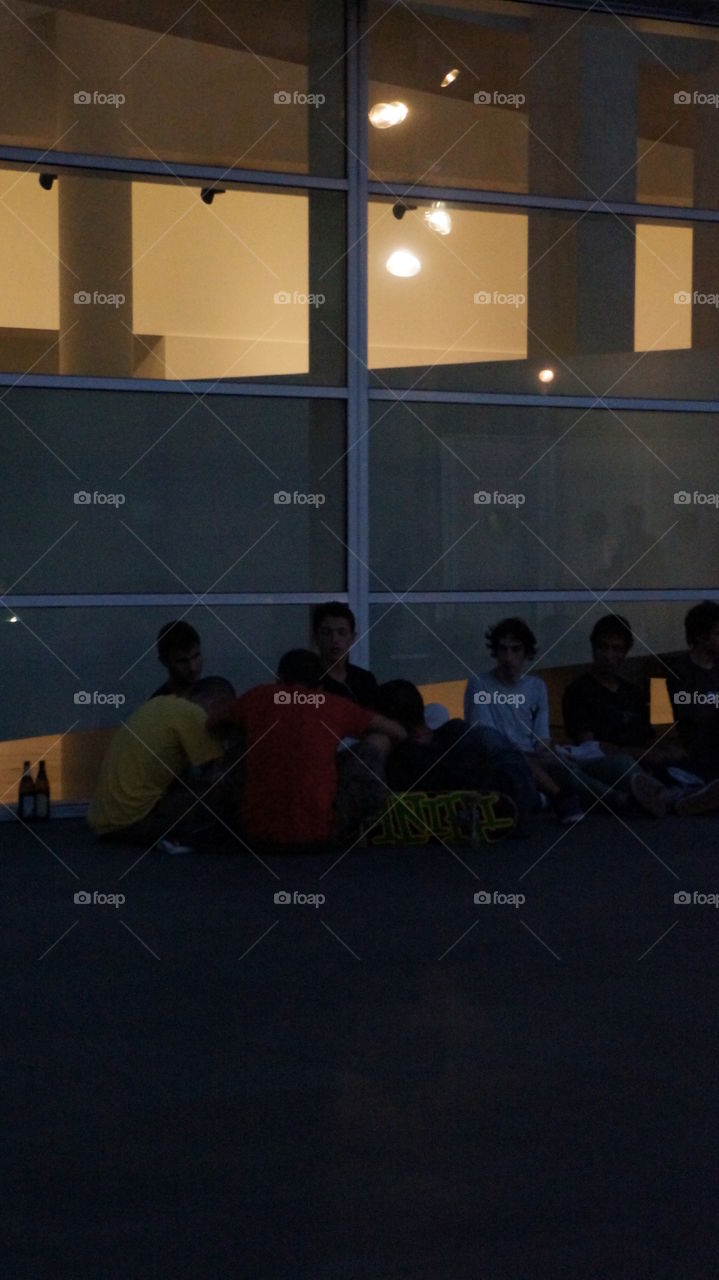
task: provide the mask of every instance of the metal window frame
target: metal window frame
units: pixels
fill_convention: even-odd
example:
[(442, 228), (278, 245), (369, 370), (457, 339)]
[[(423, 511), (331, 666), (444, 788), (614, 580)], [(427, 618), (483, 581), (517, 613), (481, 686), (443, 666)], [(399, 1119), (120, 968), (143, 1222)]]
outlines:
[[(450, 391), (421, 391), (370, 387), (367, 360), (368, 315), (366, 238), (368, 201), (375, 196), (402, 198), (409, 190), (419, 199), (439, 199), (475, 206), (584, 212), (689, 223), (719, 222), (719, 210), (596, 200), (369, 181), (366, 117), (369, 85), (367, 39), (369, 0), (346, 0), (346, 92), (347, 170), (345, 178), (249, 169), (225, 171), (222, 167), (158, 162), (136, 158), (61, 152), (0, 145), (0, 166), (100, 176), (143, 177), (150, 181), (221, 182), (228, 187), (291, 188), (297, 191), (332, 190), (346, 193), (347, 265), (347, 342), (349, 350), (345, 385), (323, 386), (286, 382), (194, 380), (187, 384), (159, 380), (0, 373), (0, 386), (65, 390), (98, 390), (185, 395), (193, 394), (340, 400), (347, 403), (347, 527), (346, 588), (335, 597), (350, 604), (357, 617), (359, 637), (355, 656), (366, 665), (370, 659), (370, 608), (375, 605), (403, 601), (413, 605), (462, 604), (583, 603), (598, 599), (610, 602), (684, 602), (704, 598), (719, 599), (719, 588), (655, 588), (607, 591), (532, 589), (425, 592), (370, 591), (370, 490), (368, 434), (370, 405), (373, 400), (527, 407), (619, 409), (649, 412), (719, 413), (719, 400), (658, 399), (647, 397), (597, 397)], [(213, 606), (312, 605), (327, 599), (325, 592), (248, 592), (207, 594), (141, 593), (9, 595), (3, 598), (8, 609), (188, 606), (205, 601)], [(600, 11), (706, 27), (719, 26), (719, 4), (715, 16), (691, 14), (683, 4), (642, 5), (628, 1), (604, 5)], [(523, 0), (538, 7), (592, 10), (590, 0)]]

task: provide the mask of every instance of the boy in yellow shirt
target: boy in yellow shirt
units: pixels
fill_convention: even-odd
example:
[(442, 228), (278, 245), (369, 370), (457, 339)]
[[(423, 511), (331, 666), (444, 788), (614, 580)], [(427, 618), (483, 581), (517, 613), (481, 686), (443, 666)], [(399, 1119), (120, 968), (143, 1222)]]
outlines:
[(230, 701), (235, 692), (229, 682), (213, 676), (196, 684), (191, 699), (172, 695), (150, 699), (129, 716), (114, 735), (102, 764), (97, 786), (87, 815), (89, 825), (97, 835), (149, 846), (155, 844), (167, 852), (191, 851), (194, 841), (216, 823), (198, 796), (212, 786), (213, 801), (219, 801), (222, 785), (213, 786), (223, 774), (219, 763), (223, 755), (222, 741), (206, 727), (208, 712)]

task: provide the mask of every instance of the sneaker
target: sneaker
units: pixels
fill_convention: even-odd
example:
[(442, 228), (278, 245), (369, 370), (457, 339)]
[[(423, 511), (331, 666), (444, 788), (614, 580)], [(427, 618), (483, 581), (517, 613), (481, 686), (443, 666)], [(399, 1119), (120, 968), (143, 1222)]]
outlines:
[(688, 816), (700, 814), (719, 809), (719, 780), (714, 780), (703, 787), (690, 793), (677, 801), (675, 805), (675, 812), (682, 816)]
[(167, 854), (183, 854), (194, 853), (195, 850), (193, 846), (180, 843), (166, 838), (158, 840), (154, 847), (155, 850)]
[(668, 794), (667, 789), (657, 780), (642, 771), (638, 771), (631, 774), (629, 779), (630, 789), (635, 800), (644, 811), (655, 817), (665, 817), (667, 812)]
[(586, 816), (578, 796), (574, 792), (557, 796), (552, 803), (553, 810), (563, 825), (569, 825), (580, 821)]

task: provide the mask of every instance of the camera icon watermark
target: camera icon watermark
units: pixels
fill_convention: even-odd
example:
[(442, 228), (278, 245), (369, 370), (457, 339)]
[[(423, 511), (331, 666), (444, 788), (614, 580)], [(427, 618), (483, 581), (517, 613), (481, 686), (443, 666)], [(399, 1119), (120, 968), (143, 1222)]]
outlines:
[(719, 893), (706, 893), (696, 890), (692, 892), (686, 891), (678, 891), (673, 896), (674, 903), (678, 905), (708, 905), (719, 909)]
[(719, 105), (719, 93), (707, 93), (696, 90), (692, 91), (682, 90), (674, 92), (673, 99), (675, 105), (707, 105), (716, 109)]
[(484, 306), (493, 305), (512, 306), (516, 308), (520, 307), (526, 304), (526, 294), (522, 293), (507, 293), (497, 290), (490, 291), (486, 290), (478, 290), (473, 295), (473, 300), (475, 304)]
[(475, 505), (485, 505), (511, 506), (518, 507), (523, 505), (526, 501), (526, 495), (519, 493), (512, 493), (500, 491), (476, 491), (473, 496), (473, 501)]
[(281, 690), (274, 693), (274, 703), (280, 706), (295, 705), (319, 707), (323, 706), (326, 700), (326, 695), (322, 693), (313, 693), (309, 691), (293, 690), (292, 692)]
[(474, 705), (486, 706), (493, 705), (522, 706), (526, 700), (525, 695), (518, 693), (504, 693), (499, 691), (479, 690), (473, 696)]
[(81, 90), (73, 93), (73, 102), (77, 105), (94, 105), (111, 106), (117, 109), (126, 103), (126, 96), (121, 93), (106, 93), (96, 90), (92, 92)]
[(307, 493), (296, 491), (291, 493), (288, 491), (277, 491), (273, 496), (273, 501), (275, 505), (292, 505), (320, 507), (326, 502), (326, 495), (322, 493)]
[(111, 905), (117, 908), (125, 903), (126, 899), (125, 895), (121, 893), (104, 893), (97, 891), (90, 892), (88, 891), (78, 891), (74, 893), (73, 901), (76, 905)]
[(125, 694), (117, 693), (105, 693), (96, 690), (94, 691), (78, 691), (74, 693), (73, 698), (74, 704), (79, 706), (98, 705), (105, 705), (117, 707), (124, 705), (126, 698)]
[(719, 308), (719, 294), (715, 292), (706, 293), (696, 290), (692, 291), (678, 291), (674, 293), (674, 304), (679, 305), (710, 306), (715, 308)]
[(273, 93), (273, 100), (276, 105), (289, 105), (312, 106), (316, 108), (322, 106), (326, 100), (326, 95), (319, 93), (306, 93), (299, 91), (294, 91), (280, 90)]
[(293, 305), (312, 306), (317, 308), (323, 305), (326, 301), (326, 295), (319, 293), (311, 293), (307, 294), (295, 290), (291, 292), (286, 290), (282, 290), (274, 293), (273, 298), (274, 303), (278, 305)]
[(75, 505), (82, 505), (86, 506), (93, 505), (118, 507), (125, 504), (126, 499), (124, 494), (114, 494), (95, 491), (91, 493), (88, 491), (76, 491), (73, 496), (73, 501)]
[(523, 905), (526, 901), (526, 895), (519, 893), (505, 893), (501, 891), (491, 891), (483, 890), (474, 892), (473, 900), (476, 905), (506, 905), (513, 906), (515, 909)]
[(689, 505), (710, 506), (719, 509), (719, 494), (706, 493), (697, 491), (678, 491), (674, 493), (673, 501), (675, 505)]
[(311, 893), (307, 894), (299, 891), (278, 891), (274, 893), (274, 903), (282, 905), (310, 905), (317, 908), (325, 903), (326, 899), (326, 895)]
[(474, 93), (473, 98), (475, 105), (511, 106), (517, 109), (526, 103), (526, 95), (519, 93), (508, 93), (500, 91), (480, 90)]
[(73, 296), (73, 300), (76, 305), (92, 305), (111, 306), (117, 309), (125, 304), (126, 300), (126, 296), (121, 293), (104, 293), (100, 291), (79, 290), (74, 292)]
[(673, 695), (672, 701), (675, 706), (690, 706), (713, 707), (716, 709), (719, 704), (719, 691), (700, 692), (695, 690), (690, 691), (686, 690), (677, 690)]

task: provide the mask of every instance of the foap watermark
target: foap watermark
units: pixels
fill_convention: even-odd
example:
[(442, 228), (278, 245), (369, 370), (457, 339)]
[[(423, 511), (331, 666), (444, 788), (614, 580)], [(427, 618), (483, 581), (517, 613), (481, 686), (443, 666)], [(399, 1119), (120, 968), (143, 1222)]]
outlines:
[(276, 491), (273, 497), (273, 501), (275, 505), (300, 505), (313, 506), (318, 507), (324, 505), (327, 496), (322, 493), (308, 493), (296, 491), (291, 493), (288, 491)]
[(126, 499), (124, 494), (117, 494), (94, 491), (91, 493), (88, 491), (76, 491), (73, 496), (73, 501), (75, 505), (89, 505), (112, 506), (118, 507), (125, 504)]
[(294, 291), (278, 291), (274, 293), (273, 298), (274, 303), (278, 305), (295, 305), (312, 306), (316, 308), (323, 305), (326, 300), (326, 296), (321, 293), (303, 293), (296, 290)]
[(304, 705), (318, 707), (323, 706), (326, 700), (325, 694), (321, 693), (304, 692), (300, 690), (293, 690), (292, 692), (286, 691), (279, 691), (274, 694), (274, 701), (276, 705)]
[(325, 103), (326, 99), (325, 95), (320, 93), (306, 93), (299, 91), (295, 91), (279, 90), (274, 93), (273, 100), (276, 105), (295, 105), (319, 107)]
[(708, 306), (719, 307), (719, 294), (715, 293), (705, 293), (695, 290), (693, 291), (679, 291), (674, 293), (674, 303), (677, 305), (683, 305)]
[(126, 699), (125, 695), (118, 693), (106, 693), (97, 690), (93, 691), (78, 691), (74, 693), (73, 700), (75, 705), (106, 705), (118, 707), (124, 705)]
[(699, 91), (680, 90), (674, 93), (673, 100), (676, 105), (709, 105), (716, 109), (719, 105), (719, 93), (706, 93)]
[(476, 905), (508, 905), (517, 908), (526, 902), (526, 896), (521, 893), (505, 893), (501, 891), (494, 891), (482, 890), (474, 893), (473, 900)]
[(474, 505), (503, 505), (519, 507), (524, 504), (526, 500), (526, 495), (519, 493), (511, 493), (500, 491), (476, 491), (473, 496)]
[(482, 305), (486, 306), (493, 305), (512, 306), (517, 308), (526, 304), (526, 295), (523, 293), (507, 293), (497, 290), (481, 290), (473, 293), (473, 300), (476, 305)]
[(98, 891), (79, 891), (74, 893), (74, 903), (81, 905), (111, 905), (117, 908), (125, 903), (126, 899), (125, 895), (121, 893), (105, 893)]
[(677, 690), (673, 695), (673, 703), (678, 706), (703, 706), (701, 707), (713, 706), (716, 710), (719, 705), (719, 693), (710, 691), (708, 692), (699, 692), (695, 690)]
[(708, 905), (715, 908), (719, 907), (719, 893), (705, 893), (698, 891), (677, 891), (673, 897), (674, 903), (678, 905)]
[(76, 105), (92, 105), (111, 106), (117, 109), (123, 105), (126, 101), (125, 94), (112, 92), (108, 93), (96, 90), (92, 91), (81, 90), (77, 91), (73, 94), (73, 100)]
[(689, 505), (693, 504), (711, 506), (719, 509), (719, 494), (683, 491), (676, 491), (673, 500), (675, 505)]
[(78, 290), (73, 294), (73, 300), (76, 305), (92, 305), (111, 306), (117, 309), (125, 304), (126, 296), (121, 293), (104, 293), (100, 291)]
[(320, 893), (305, 893), (298, 891), (279, 891), (274, 894), (274, 903), (282, 905), (309, 905), (317, 908), (324, 904), (326, 900), (325, 895)]
[(482, 690), (474, 694), (473, 700), (476, 705), (497, 705), (520, 706), (525, 703), (525, 695), (517, 693), (517, 694), (510, 693), (506, 694), (499, 691), (492, 691)]
[(517, 109), (526, 103), (526, 96), (521, 93), (483, 90), (479, 90), (473, 94), (473, 100), (476, 105), (507, 106), (511, 106)]

